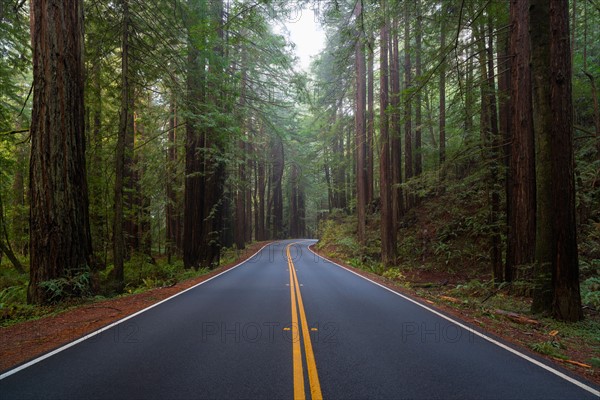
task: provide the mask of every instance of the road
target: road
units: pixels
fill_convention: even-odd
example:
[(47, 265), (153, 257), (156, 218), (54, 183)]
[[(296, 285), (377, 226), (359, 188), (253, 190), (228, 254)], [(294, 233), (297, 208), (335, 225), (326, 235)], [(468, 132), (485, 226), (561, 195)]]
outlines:
[(598, 399), (598, 388), (580, 382), (532, 357), (521, 354), (507, 345), (488, 337), (417, 302), (402, 296), (314, 255), (307, 246), (315, 241), (283, 241), (268, 246), (241, 265), (138, 314), (52, 354), (0, 375), (0, 395), (2, 399), (110, 399), (197, 398), (290, 399), (295, 398), (356, 399)]

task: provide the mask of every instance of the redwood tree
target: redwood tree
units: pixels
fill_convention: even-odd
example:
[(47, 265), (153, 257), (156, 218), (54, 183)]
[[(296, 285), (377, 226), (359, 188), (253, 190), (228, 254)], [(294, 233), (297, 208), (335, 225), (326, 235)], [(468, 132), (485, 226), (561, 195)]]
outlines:
[(366, 225), (367, 181), (367, 170), (366, 159), (367, 155), (366, 140), (366, 126), (365, 122), (366, 110), (366, 77), (365, 48), (364, 41), (361, 34), (362, 12), (361, 1), (357, 1), (354, 12), (356, 20), (358, 36), (355, 45), (355, 72), (356, 76), (355, 105), (355, 127), (357, 151), (356, 183), (357, 187), (357, 199), (358, 239), (360, 243), (363, 247), (366, 241), (365, 235)]
[(511, 117), (509, 151), (509, 169), (507, 183), (507, 212), (508, 226), (505, 280), (512, 281), (515, 276), (515, 269), (520, 266), (530, 265), (534, 262), (535, 248), (535, 212), (536, 208), (535, 191), (535, 156), (532, 111), (532, 88), (530, 63), (531, 49), (529, 38), (529, 16), (528, 12), (529, 4), (528, 0), (511, 0), (510, 7), (511, 30), (510, 37), (511, 74), (510, 113)]
[(73, 277), (86, 271), (90, 265), (92, 249), (89, 222), (85, 155), (83, 43), (83, 0), (45, 0), (30, 2), (31, 38), (33, 50), (33, 106), (31, 126), (30, 191), (31, 208), (30, 213), (30, 281), (28, 291), (28, 302), (40, 304), (49, 301), (52, 296), (39, 284), (48, 280)]
[[(396, 236), (393, 230), (391, 191), (391, 180), (390, 151), (388, 127), (388, 118), (387, 114), (388, 100), (388, 26), (387, 21), (384, 21), (380, 31), (380, 142), (380, 184), (381, 218), (380, 224), (381, 242), (381, 255), (384, 266), (389, 267), (395, 263), (396, 241)], [(385, 10), (385, 1), (382, 6)]]
[(583, 318), (580, 293), (575, 208), (575, 193), (573, 136), (572, 71), (569, 40), (568, 2), (561, 0), (530, 0), (529, 6), (531, 26), (537, 27), (531, 33), (532, 56), (531, 60), (534, 79), (534, 126), (536, 141), (537, 215), (536, 259), (536, 277), (537, 281), (532, 307), (533, 311), (550, 313), (560, 320), (575, 321)]

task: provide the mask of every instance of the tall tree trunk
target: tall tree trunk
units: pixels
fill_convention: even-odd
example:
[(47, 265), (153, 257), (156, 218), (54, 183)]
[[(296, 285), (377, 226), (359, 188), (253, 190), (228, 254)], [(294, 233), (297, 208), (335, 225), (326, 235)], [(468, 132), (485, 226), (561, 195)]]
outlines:
[(254, 164), (255, 162), (253, 158), (254, 153), (252, 144), (250, 143), (251, 139), (250, 135), (252, 134), (248, 130), (248, 140), (245, 145), (245, 151), (248, 162), (247, 161), (246, 173), (245, 196), (245, 209), (246, 213), (245, 220), (245, 242), (248, 243), (252, 242), (253, 213), (252, 212), (252, 184), (251, 186), (252, 178), (252, 173), (254, 170)]
[(83, 2), (76, 0), (49, 0), (44, 2), (31, 2), (31, 42), (33, 50), (33, 105), (31, 125), (30, 192), (30, 281), (28, 289), (28, 302), (40, 304), (50, 301), (50, 295), (39, 283), (49, 280), (72, 276), (84, 272), (91, 264), (92, 251), (89, 221), (85, 153), (84, 107), (83, 26)]
[[(257, 217), (255, 221), (256, 225), (256, 239), (260, 241), (267, 239), (265, 228), (265, 189), (266, 185), (265, 178), (265, 163), (263, 159), (264, 150), (262, 150), (260, 156), (257, 161), (257, 172), (256, 176), (258, 200), (257, 207)], [(259, 131), (262, 139), (262, 124)]]
[(375, 39), (371, 36), (369, 39), (367, 75), (367, 101), (368, 105), (367, 120), (367, 142), (366, 146), (367, 168), (367, 204), (371, 204), (374, 199), (374, 136), (375, 128), (374, 119), (375, 113), (374, 104), (374, 51)]
[(553, 266), (553, 254), (552, 191), (552, 184), (549, 180), (552, 174), (551, 137), (545, 132), (552, 132), (552, 126), (550, 82), (552, 78), (549, 70), (550, 64), (550, 29), (549, 2), (540, 0), (529, 0), (529, 11), (531, 47), (531, 64), (533, 80), (533, 112), (535, 140), (536, 202), (536, 225), (535, 262), (534, 274), (535, 284), (532, 307), (533, 312), (550, 312), (552, 308), (553, 292), (552, 282)]
[[(504, 162), (500, 164), (505, 170), (505, 180), (504, 191), (508, 186), (509, 170), (508, 166), (509, 160), (511, 133), (510, 129), (511, 125), (510, 97), (511, 77), (510, 37), (510, 32), (507, 30), (501, 33), (497, 39), (499, 80), (498, 78), (499, 100), (499, 147), (498, 151)], [(508, 255), (506, 255), (506, 259), (504, 271), (504, 281), (511, 281), (507, 276), (508, 266)], [(509, 199), (507, 198), (505, 207), (508, 207)], [(507, 232), (507, 225), (505, 224), (504, 230)], [(507, 4), (503, 6), (508, 9), (509, 5)], [(496, 223), (500, 224), (501, 220)]]
[[(387, 109), (388, 105), (388, 24), (385, 20), (380, 31), (380, 134), (380, 190), (381, 212), (380, 230), (381, 236), (381, 251), (382, 263), (386, 268), (395, 264), (396, 254), (396, 236), (393, 230), (393, 215), (391, 193), (391, 180), (390, 156)], [(383, 0), (381, 5), (385, 11), (387, 1)]]
[[(225, 140), (222, 136), (221, 132), (224, 127), (220, 121), (216, 126), (207, 126), (204, 147), (206, 153), (204, 171), (204, 201), (202, 237), (200, 244), (200, 267), (213, 269), (219, 265), (222, 244), (220, 240), (224, 222), (223, 215), (225, 179), (225, 167), (223, 159), (224, 145)], [(225, 56), (224, 5), (223, 0), (216, 0), (209, 3), (210, 27), (216, 31), (212, 51), (208, 53), (207, 106), (220, 113), (227, 113), (225, 106)]]
[(446, 158), (446, 66), (445, 62), (446, 44), (446, 8), (443, 4), (441, 8), (442, 11), (440, 29), (440, 48), (442, 60), (440, 66), (439, 95), (439, 160), (442, 180), (444, 175), (443, 171)]
[(103, 139), (101, 134), (102, 126), (102, 94), (100, 70), (100, 63), (94, 63), (91, 70), (91, 84), (93, 103), (90, 107), (92, 115), (92, 119), (91, 134), (88, 136), (91, 143), (91, 156), (89, 159), (89, 178), (90, 221), (92, 237), (92, 243), (103, 243), (102, 248), (107, 247), (103, 244), (110, 242), (110, 237), (103, 235), (106, 229), (105, 224), (107, 223), (104, 211), (103, 196), (103, 164), (101, 155), (103, 146)]
[[(412, 146), (413, 148), (412, 131), (412, 94), (409, 93), (412, 86), (412, 73), (410, 35), (410, 23), (411, 17), (410, 8), (413, 2), (405, 2), (404, 7), (405, 20), (404, 21), (404, 66), (405, 78), (404, 85), (406, 96), (404, 103), (404, 122), (405, 126), (404, 131), (405, 140), (404, 144), (405, 154), (405, 176), (407, 181), (414, 176)], [(407, 193), (407, 208), (411, 208), (413, 204), (413, 193)]]
[(392, 184), (391, 188), (393, 228), (394, 235), (397, 235), (398, 225), (405, 208), (403, 191), (400, 185), (403, 183), (402, 172), (402, 156), (401, 135), (400, 112), (400, 69), (399, 50), (398, 27), (397, 18), (393, 22), (392, 32), (389, 39), (390, 69), (390, 82), (391, 94), (390, 98), (391, 110), (390, 128), (391, 172)]
[(500, 192), (501, 184), (500, 180), (501, 142), (499, 127), (497, 107), (495, 75), (494, 56), (494, 28), (492, 16), (488, 16), (488, 35), (487, 58), (488, 67), (487, 70), (488, 75), (487, 80), (489, 113), (490, 121), (489, 160), (488, 160), (490, 168), (489, 175), (489, 198), (490, 208), (489, 213), (490, 237), (490, 256), (492, 264), (492, 272), (495, 283), (499, 283), (504, 280), (503, 271), (500, 223)]
[[(415, 152), (414, 156), (415, 168), (414, 175), (419, 177), (422, 173), (422, 110), (421, 105), (422, 99), (421, 88), (416, 92), (415, 99)], [(416, 8), (415, 12), (416, 18), (415, 58), (415, 75), (417, 80), (421, 80), (422, 68), (421, 58), (422, 46), (422, 17), (421, 13), (420, 0), (415, 0)]]
[(530, 62), (531, 48), (529, 37), (529, 5), (528, 0), (511, 0), (510, 7), (510, 17), (512, 29), (510, 35), (510, 56), (512, 60), (511, 64), (510, 121), (509, 161), (507, 185), (507, 249), (505, 275), (505, 281), (511, 281), (518, 277), (517, 270), (533, 264), (535, 256), (536, 218), (535, 146), (532, 115), (532, 88)]
[(178, 183), (176, 171), (176, 167), (178, 158), (177, 149), (177, 107), (174, 97), (171, 101), (170, 110), (168, 140), (166, 174), (165, 180), (166, 188), (166, 252), (170, 264), (172, 255), (180, 253), (180, 238), (179, 211), (181, 207), (179, 203), (179, 198), (175, 187)]
[[(12, 220), (12, 241), (14, 244), (15, 252), (22, 255), (28, 255), (29, 244), (28, 240), (29, 236), (28, 227), (29, 223), (28, 206), (27, 208), (25, 183), (26, 166), (29, 156), (29, 149), (25, 146), (21, 146), (17, 149), (16, 159), (16, 165), (13, 183), (13, 206), (14, 212)], [(10, 243), (6, 244), (11, 248)]]
[(588, 78), (590, 82), (591, 90), (593, 101), (593, 119), (595, 128), (596, 140), (596, 144), (597, 160), (600, 160), (600, 108), (599, 104), (597, 88), (594, 77), (592, 74), (585, 70), (584, 69), (584, 73)]
[(204, 185), (205, 175), (205, 134), (199, 125), (197, 116), (200, 112), (199, 106), (206, 102), (205, 88), (205, 57), (197, 48), (193, 35), (192, 27), (200, 22), (200, 16), (205, 13), (201, 4), (196, 5), (190, 1), (190, 21), (188, 21), (188, 37), (187, 84), (186, 106), (190, 116), (186, 118), (185, 171), (184, 216), (184, 230), (182, 243), (184, 264), (185, 268), (200, 268), (201, 242), (204, 238), (205, 202), (205, 189)]
[(246, 124), (248, 123), (245, 113), (247, 90), (246, 50), (243, 46), (241, 49), (241, 84), (239, 104), (240, 124), (242, 127), (242, 136), (238, 141), (239, 156), (238, 175), (238, 181), (235, 200), (236, 204), (234, 235), (236, 246), (240, 250), (245, 248), (245, 243), (247, 239), (247, 227), (251, 225), (251, 220), (247, 220), (251, 213), (247, 213), (247, 208), (250, 208), (250, 204), (247, 200), (247, 187), (248, 189), (247, 169), (249, 158), (248, 150), (249, 144), (247, 142), (246, 133), (247, 129)]
[(580, 295), (576, 224), (573, 138), (572, 73), (569, 44), (569, 22), (568, 3), (561, 0), (540, 1), (530, 0), (530, 22), (536, 29), (531, 31), (532, 65), (534, 80), (534, 126), (538, 148), (536, 153), (537, 203), (536, 277), (538, 281), (534, 294), (532, 310), (536, 312), (549, 312), (558, 320), (577, 321), (583, 318)]
[(298, 238), (299, 231), (298, 220), (298, 175), (297, 166), (294, 162), (291, 167), (290, 180), (290, 188), (289, 221), (289, 238)]
[(283, 238), (283, 204), (282, 181), (284, 169), (284, 153), (283, 142), (280, 137), (276, 136), (273, 140), (271, 149), (272, 171), (271, 179), (273, 183), (272, 187), (273, 191), (272, 194), (272, 226), (271, 230), (272, 238), (280, 239)]
[(126, 229), (131, 225), (126, 222), (126, 204), (131, 205), (131, 201), (126, 202), (125, 198), (131, 199), (131, 194), (125, 196), (125, 188), (131, 181), (131, 159), (133, 147), (133, 92), (130, 80), (130, 41), (130, 23), (129, 0), (121, 0), (123, 15), (122, 23), (121, 87), (121, 104), (119, 128), (115, 159), (116, 163), (114, 195), (113, 238), (113, 258), (114, 268), (112, 274), (114, 282), (114, 289), (119, 292), (123, 290), (124, 282), (124, 261), (127, 256), (126, 241), (126, 232), (131, 235), (132, 228)]
[(365, 50), (364, 39), (360, 33), (362, 30), (362, 8), (361, 1), (357, 1), (354, 12), (358, 28), (356, 37), (355, 52), (356, 95), (355, 104), (355, 126), (357, 154), (356, 167), (357, 216), (358, 220), (358, 241), (361, 246), (366, 245), (366, 223), (367, 183), (367, 152), (365, 116), (366, 112), (366, 77)]

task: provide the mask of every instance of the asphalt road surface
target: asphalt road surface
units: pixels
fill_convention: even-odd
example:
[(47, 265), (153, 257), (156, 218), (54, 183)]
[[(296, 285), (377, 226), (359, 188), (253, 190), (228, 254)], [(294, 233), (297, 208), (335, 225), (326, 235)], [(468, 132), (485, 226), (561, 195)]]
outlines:
[(299, 398), (352, 399), (599, 399), (598, 387), (581, 382), (529, 355), (522, 354), (512, 348), (420, 304), (395, 293), (314, 255), (307, 247), (312, 241), (284, 241), (269, 245), (243, 264), (159, 304), (53, 353), (0, 375), (0, 399), (125, 399), (201, 398), (286, 399)]

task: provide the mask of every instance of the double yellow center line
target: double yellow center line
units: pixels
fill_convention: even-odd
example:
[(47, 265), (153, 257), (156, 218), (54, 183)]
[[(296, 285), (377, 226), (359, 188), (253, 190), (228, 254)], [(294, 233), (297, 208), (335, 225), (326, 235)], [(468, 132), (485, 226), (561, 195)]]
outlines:
[[(293, 365), (294, 399), (306, 399), (301, 346), (300, 342), (302, 337), (304, 344), (304, 348), (311, 395), (311, 400), (322, 399), (322, 395), (309, 330), (295, 267), (290, 252), (290, 247), (297, 243), (291, 243), (286, 248), (287, 259), (290, 278), (290, 288), (292, 319)], [(299, 313), (301, 324), (301, 336), (298, 321), (298, 315)]]

